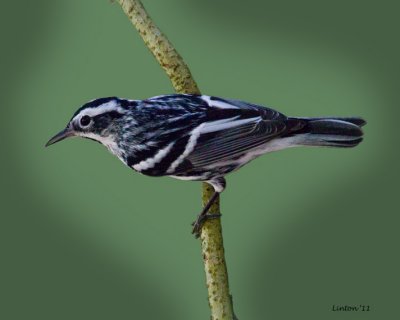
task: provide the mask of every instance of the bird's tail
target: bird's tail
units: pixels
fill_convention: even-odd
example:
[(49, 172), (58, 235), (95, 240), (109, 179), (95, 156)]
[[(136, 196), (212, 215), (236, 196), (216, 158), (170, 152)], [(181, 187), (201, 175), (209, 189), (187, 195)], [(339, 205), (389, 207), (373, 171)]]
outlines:
[(323, 118), (288, 118), (289, 122), (296, 122), (302, 124), (296, 128), (296, 124), (293, 128), (292, 134), (296, 136), (296, 145), (313, 146), (347, 147), (353, 147), (359, 144), (363, 139), (363, 133), (361, 127), (367, 123), (362, 118), (356, 117), (341, 118), (337, 117), (327, 117)]

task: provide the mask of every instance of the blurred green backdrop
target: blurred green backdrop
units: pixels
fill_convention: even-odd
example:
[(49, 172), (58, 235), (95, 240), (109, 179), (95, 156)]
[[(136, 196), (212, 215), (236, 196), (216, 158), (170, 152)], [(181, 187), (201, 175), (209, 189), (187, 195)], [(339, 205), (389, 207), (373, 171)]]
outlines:
[[(222, 205), (225, 245), (235, 309), (240, 319), (394, 319), (400, 316), (398, 305), (399, 271), (398, 140), (398, 75), (399, 71), (398, 8), (395, 1), (279, 1), (143, 0), (155, 20), (185, 58), (203, 93), (245, 100), (274, 107), (292, 116), (360, 115), (367, 119), (365, 142), (355, 149), (294, 149), (268, 155), (228, 177), (228, 188), (223, 196)], [(39, 0), (3, 2), (1, 24), (1, 200), (0, 319), (39, 319), (182, 319), (201, 320), (209, 317), (199, 244), (190, 234), (190, 223), (200, 209), (200, 184), (173, 180), (168, 178), (154, 179), (135, 174), (107, 152), (101, 145), (78, 139), (67, 141), (48, 149), (43, 147), (48, 138), (62, 128), (80, 105), (93, 98), (113, 95), (138, 99), (173, 92), (169, 81), (148, 51), (118, 5), (106, 0), (68, 1)], [(370, 305), (371, 312), (332, 312), (333, 304)]]

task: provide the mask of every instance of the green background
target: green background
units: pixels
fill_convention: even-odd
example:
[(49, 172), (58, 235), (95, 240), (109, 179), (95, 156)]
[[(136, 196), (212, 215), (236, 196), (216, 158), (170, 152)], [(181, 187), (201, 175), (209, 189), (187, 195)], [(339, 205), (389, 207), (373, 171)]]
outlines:
[[(399, 63), (398, 8), (393, 1), (275, 1), (145, 0), (144, 5), (187, 61), (203, 93), (245, 100), (274, 107), (290, 116), (360, 115), (368, 120), (364, 142), (356, 149), (292, 149), (264, 156), (228, 177), (228, 187), (222, 198), (223, 226), (230, 281), (236, 312), (240, 319), (399, 319), (399, 171), (398, 167)], [(112, 95), (136, 99), (173, 92), (169, 80), (150, 54), (118, 5), (107, 0), (106, 1), (3, 1), (1, 12), (1, 204), (0, 319), (39, 319), (207, 319), (209, 314), (200, 246), (190, 233), (190, 223), (200, 209), (200, 184), (164, 178), (155, 179), (136, 174), (108, 153), (105, 148), (88, 140), (72, 139), (45, 150), (44, 143), (67, 123), (74, 111), (87, 100)], [(332, 312), (332, 305), (370, 305), (371, 312)]]

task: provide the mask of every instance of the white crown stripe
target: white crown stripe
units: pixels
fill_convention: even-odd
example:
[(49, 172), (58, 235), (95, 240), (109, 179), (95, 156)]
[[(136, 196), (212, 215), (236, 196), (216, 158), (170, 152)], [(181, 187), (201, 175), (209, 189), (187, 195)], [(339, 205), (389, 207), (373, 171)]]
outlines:
[(110, 101), (108, 102), (103, 104), (97, 107), (92, 107), (83, 109), (80, 113), (76, 115), (73, 120), (81, 118), (83, 115), (87, 115), (91, 117), (94, 117), (100, 114), (107, 113), (107, 112), (116, 111), (122, 113), (126, 111), (118, 105), (117, 101)]

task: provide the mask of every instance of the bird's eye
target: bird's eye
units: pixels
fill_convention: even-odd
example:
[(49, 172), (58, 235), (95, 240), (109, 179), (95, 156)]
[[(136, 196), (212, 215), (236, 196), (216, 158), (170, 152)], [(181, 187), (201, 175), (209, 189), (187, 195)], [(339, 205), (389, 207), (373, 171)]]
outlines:
[(89, 125), (91, 121), (91, 120), (90, 116), (86, 115), (84, 115), (80, 120), (80, 122), (81, 126), (85, 127)]

